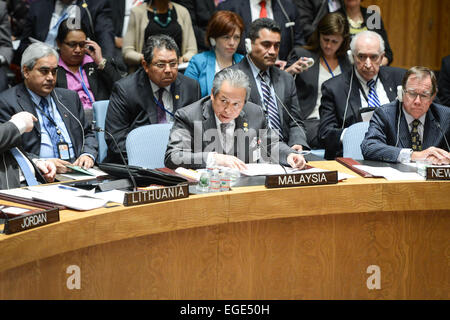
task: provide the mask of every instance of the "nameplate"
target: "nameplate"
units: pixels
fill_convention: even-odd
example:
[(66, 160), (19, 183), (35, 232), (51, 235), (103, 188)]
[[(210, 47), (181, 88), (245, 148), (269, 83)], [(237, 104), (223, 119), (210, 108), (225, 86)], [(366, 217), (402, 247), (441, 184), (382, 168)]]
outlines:
[(430, 166), (426, 168), (426, 179), (429, 180), (450, 180), (450, 167)]
[(53, 208), (48, 210), (26, 215), (23, 215), (15, 218), (11, 218), (5, 221), (4, 232), (6, 234), (11, 234), (31, 229), (59, 221), (59, 208)]
[(265, 185), (268, 188), (298, 187), (301, 186), (322, 185), (327, 184), (336, 184), (338, 181), (338, 171), (323, 171), (325, 172), (302, 173), (279, 175), (274, 175), (266, 176)]
[(124, 206), (130, 206), (164, 201), (185, 198), (189, 197), (189, 191), (188, 184), (181, 184), (179, 185), (146, 190), (125, 193)]

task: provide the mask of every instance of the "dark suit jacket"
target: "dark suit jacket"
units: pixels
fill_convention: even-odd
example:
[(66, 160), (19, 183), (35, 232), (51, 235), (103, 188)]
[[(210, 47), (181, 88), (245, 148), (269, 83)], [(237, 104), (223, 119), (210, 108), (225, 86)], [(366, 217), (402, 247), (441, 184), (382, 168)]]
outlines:
[[(274, 18), (281, 28), (281, 42), (279, 54), (279, 59), (286, 60), (288, 55), (295, 45), (304, 45), (302, 34), (302, 27), (296, 6), (290, 1), (286, 0), (272, 0), (272, 7)], [(252, 22), (251, 11), (249, 1), (235, 0), (226, 0), (218, 5), (217, 10), (227, 10), (235, 12), (242, 17), (245, 26), (249, 26)], [(241, 41), (241, 45), (238, 50), (238, 53), (245, 54), (244, 48)], [(296, 24), (292, 26), (286, 27), (286, 24), (291, 22)], [(247, 38), (247, 30), (243, 33), (243, 38)], [(286, 17), (281, 7), (282, 6), (288, 17)]]
[[(111, 9), (108, 0), (86, 0), (87, 8), (82, 7), (83, 0), (77, 0), (76, 4), (80, 8), (81, 16), (81, 23), (87, 26), (89, 31), (87, 36), (98, 43), (102, 49), (102, 54), (106, 57), (113, 57), (114, 51), (114, 33), (111, 15)], [(21, 42), (18, 50), (21, 55), (26, 48), (30, 43), (28, 36), (41, 41), (45, 41), (49, 30), (52, 14), (54, 12), (55, 0), (38, 0), (30, 4), (27, 20), (21, 38)], [(92, 17), (92, 24), (93, 30), (91, 30), (91, 25), (87, 9)]]
[(210, 18), (214, 12), (216, 8), (215, 7), (214, 0), (175, 0), (174, 2), (178, 3), (183, 6), (189, 11), (191, 18), (197, 43), (198, 52), (209, 50), (209, 46), (205, 42), (206, 28)]
[(438, 94), (440, 102), (444, 105), (449, 107), (450, 105), (450, 55), (443, 58), (438, 81), (438, 90), (439, 88)]
[[(134, 129), (144, 125), (157, 123), (157, 108), (148, 76), (142, 66), (134, 73), (125, 78), (120, 80), (114, 85), (105, 122), (105, 129), (113, 135), (122, 153), (126, 156), (125, 144), (128, 133)], [(174, 112), (178, 109), (190, 104), (200, 99), (201, 95), (200, 91), (200, 87), (197, 81), (178, 73), (177, 78), (171, 87), (171, 89), (174, 105)], [(109, 135), (105, 135), (108, 151), (106, 162), (113, 162), (122, 163), (119, 152)]]
[[(342, 155), (342, 146), (340, 142), (340, 138), (343, 131), (344, 116), (347, 97), (350, 93), (344, 128), (348, 127), (352, 124), (362, 121), (360, 113), (361, 106), (360, 89), (360, 84), (356, 75), (353, 76), (353, 81), (351, 81), (351, 77), (353, 70), (342, 74), (323, 83), (321, 105), (319, 109), (320, 117), (319, 138), (325, 146), (325, 158), (331, 160)], [(401, 85), (406, 70), (398, 68), (388, 67), (381, 67), (379, 73), (379, 77), (390, 101), (393, 101), (397, 95), (397, 86)], [(353, 83), (350, 90), (350, 82)]]
[[(27, 157), (26, 152), (20, 148), (21, 142), (21, 136), (17, 127), (11, 122), (8, 122), (0, 124), (0, 189), (8, 189), (20, 187), (19, 171), (19, 167), (17, 162), (11, 153), (10, 148), (19, 147), (20, 151)], [(36, 177), (39, 182), (45, 183), (45, 179), (31, 160), (30, 160), (35, 170)]]
[[(58, 110), (64, 122), (70, 136), (73, 146), (76, 158), (85, 153), (90, 153), (95, 159), (98, 151), (98, 144), (94, 134), (85, 118), (83, 107), (77, 93), (66, 89), (59, 88), (55, 88), (51, 94)], [(6, 122), (15, 114), (22, 111), (28, 111), (37, 117), (36, 108), (24, 84), (24, 82), (0, 94), (0, 122)], [(32, 131), (22, 134), (23, 146), (24, 150), (38, 157), (40, 153), (41, 139), (41, 130), (39, 122), (36, 122)], [(80, 127), (80, 122), (84, 126), (82, 131)], [(78, 120), (74, 119), (74, 115)]]
[[(89, 85), (92, 92), (96, 101), (101, 100), (109, 100), (111, 94), (112, 88), (115, 82), (121, 79), (121, 75), (116, 64), (115, 65), (114, 61), (108, 60), (103, 70), (99, 70), (94, 62), (85, 64), (83, 68), (86, 73), (88, 80)], [(56, 86), (62, 88), (67, 88), (67, 73), (65, 69), (61, 67), (58, 67), (57, 74), (57, 81)]]
[[(405, 116), (398, 100), (376, 109), (370, 123), (369, 128), (361, 145), (362, 152), (365, 159), (392, 162), (396, 162), (399, 154), (402, 148), (411, 148), (411, 136)], [(432, 103), (426, 115), (424, 126), (424, 133), (422, 145), (423, 150), (433, 146), (449, 151), (448, 141), (450, 141), (450, 109), (442, 105)], [(398, 129), (398, 121), (400, 115), (400, 124)], [(399, 135), (397, 144), (397, 131)]]
[[(177, 111), (175, 115), (175, 121), (171, 131), (168, 145), (165, 156), (165, 165), (170, 168), (184, 167), (197, 169), (206, 167), (207, 153), (215, 151), (222, 154), (222, 147), (217, 134), (218, 130), (210, 97), (206, 97), (198, 101)], [(260, 129), (267, 129), (267, 123), (264, 115), (260, 107), (248, 101), (235, 121), (235, 138), (233, 155), (239, 158), (245, 163), (256, 162), (256, 160), (253, 156), (253, 152), (256, 148), (258, 139), (265, 141), (265, 136), (260, 136)], [(271, 143), (274, 139), (272, 130), (266, 131), (269, 137), (267, 145), (271, 145), (279, 147), (273, 150), (265, 149), (273, 154), (267, 156), (266, 161), (271, 158), (285, 165), (288, 154), (293, 151), (283, 142), (279, 144)], [(197, 140), (199, 136), (203, 139), (201, 145)], [(275, 150), (279, 151), (279, 154), (275, 155)]]
[[(301, 118), (301, 111), (298, 102), (297, 94), (294, 80), (290, 74), (275, 67), (270, 67), (269, 71), (271, 79), (275, 92), (279, 99), (277, 99), (278, 110), (284, 138), (284, 142), (290, 146), (297, 144), (309, 148), (307, 142), (306, 135)], [(262, 104), (262, 98), (259, 93), (252, 71), (246, 56), (241, 62), (230, 67), (230, 68), (242, 70), (249, 78), (251, 90), (249, 101), (261, 106)], [(280, 99), (281, 101), (285, 108), (281, 105)], [(287, 108), (289, 113), (284, 109)]]

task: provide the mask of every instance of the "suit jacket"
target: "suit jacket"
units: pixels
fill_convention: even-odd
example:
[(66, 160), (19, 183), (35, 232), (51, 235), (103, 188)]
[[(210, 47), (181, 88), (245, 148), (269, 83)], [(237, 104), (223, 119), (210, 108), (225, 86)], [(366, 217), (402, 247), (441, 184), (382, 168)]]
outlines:
[(5, 64), (8, 65), (11, 63), (13, 56), (13, 49), (11, 39), (11, 24), (8, 18), (9, 18), (7, 8), (5, 2), (0, 2), (0, 53), (6, 60)]
[[(290, 0), (272, 0), (272, 7), (274, 19), (279, 25), (281, 29), (281, 41), (279, 55), (279, 59), (286, 60), (288, 55), (295, 45), (299, 45), (300, 46), (305, 44), (302, 35), (303, 32), (301, 23), (299, 19), (299, 14), (295, 5)], [(217, 10), (227, 10), (232, 11), (238, 14), (242, 17), (245, 26), (249, 26), (252, 22), (250, 5), (249, 1), (235, 0), (226, 0), (218, 5)], [(240, 46), (238, 52), (243, 54), (245, 53), (242, 41)], [(247, 30), (243, 33), (244, 38), (247, 38), (248, 33)], [(286, 24), (294, 23), (295, 24), (286, 26)]]
[[(148, 76), (143, 68), (139, 68), (136, 72), (123, 79), (119, 80), (114, 86), (110, 99), (108, 110), (105, 122), (105, 130), (113, 135), (122, 153), (126, 156), (125, 144), (128, 133), (134, 129), (144, 125), (153, 124), (157, 123), (157, 112), (158, 108), (154, 100), (155, 99)], [(198, 82), (179, 73), (177, 78), (171, 87), (172, 96), (174, 105), (173, 112), (200, 99), (200, 88)], [(106, 162), (113, 162), (122, 163), (119, 151), (109, 135), (105, 135), (108, 151)]]
[[(198, 81), (200, 85), (202, 97), (211, 94), (212, 85), (215, 74), (216, 60), (215, 52), (212, 50), (206, 51), (196, 55), (190, 60), (187, 68), (183, 74)], [(242, 60), (244, 56), (236, 53), (233, 56), (233, 62), (238, 63)]]
[(439, 91), (438, 92), (439, 99), (442, 104), (448, 106), (450, 106), (450, 55), (448, 56), (447, 56), (442, 59), (442, 63), (439, 75), (438, 84)]
[[(111, 9), (108, 0), (86, 0), (87, 8), (82, 8), (83, 0), (77, 0), (76, 5), (80, 8), (81, 16), (81, 23), (87, 27), (88, 31), (88, 37), (96, 41), (102, 49), (102, 54), (106, 57), (113, 57), (114, 53), (114, 33), (111, 15)], [(28, 36), (44, 42), (48, 34), (50, 24), (55, 4), (55, 0), (37, 0), (30, 4), (27, 20), (22, 34), (20, 46), (18, 50), (21, 54), (30, 43)], [(87, 10), (92, 18), (92, 30), (89, 16)]]
[[(360, 84), (354, 70), (350, 71), (337, 76), (324, 82), (322, 86), (322, 95), (321, 104), (319, 110), (320, 115), (319, 138), (325, 146), (325, 158), (331, 160), (342, 155), (342, 146), (340, 140), (343, 130), (342, 125), (346, 128), (355, 123), (363, 120), (360, 114), (361, 105), (360, 90)], [(397, 95), (397, 86), (401, 85), (406, 70), (398, 68), (388, 67), (381, 67), (379, 71), (379, 78), (390, 101), (393, 101)], [(347, 98), (349, 94), (348, 105), (344, 124), (344, 116)], [(349, 84), (352, 83), (351, 90)]]
[[(168, 145), (165, 156), (165, 165), (170, 168), (174, 169), (180, 166), (187, 168), (206, 168), (207, 152), (215, 152), (222, 153), (223, 149), (219, 140), (215, 116), (210, 97), (206, 97), (198, 101), (177, 111), (175, 115), (175, 121), (171, 131)], [(240, 114), (235, 120), (235, 134), (233, 155), (237, 157), (246, 163), (254, 162), (258, 159), (253, 156), (259, 139), (266, 141), (264, 136), (259, 134), (264, 132), (259, 129), (267, 129), (267, 122), (263, 113), (260, 107), (248, 101), (244, 106)], [(272, 131), (268, 129), (267, 136), (269, 137), (267, 145), (273, 145), (273, 149), (265, 148), (271, 153), (266, 159), (275, 159), (282, 164), (287, 165), (287, 157), (289, 153), (293, 151), (284, 143), (277, 144), (272, 142), (275, 138)], [(279, 150), (278, 156), (274, 153)], [(198, 142), (201, 136), (201, 144)]]
[[(94, 62), (83, 64), (83, 69), (86, 73), (89, 85), (92, 92), (96, 101), (103, 100), (109, 100), (111, 94), (112, 88), (115, 82), (121, 79), (121, 75), (115, 62), (108, 59), (103, 70), (99, 70)], [(67, 88), (67, 73), (64, 68), (59, 66), (57, 72), (57, 79), (56, 86), (62, 88)]]
[[(301, 111), (299, 106), (295, 84), (293, 78), (290, 74), (275, 67), (270, 67), (269, 71), (274, 90), (278, 97), (277, 101), (278, 111), (283, 132), (284, 142), (290, 146), (297, 144), (309, 148), (307, 142), (306, 135), (301, 117)], [(230, 67), (231, 68), (242, 70), (249, 78), (251, 90), (249, 101), (261, 106), (263, 101), (257, 88), (257, 84), (255, 80), (247, 57), (241, 61), (241, 62)], [(285, 108), (289, 109), (287, 112)]]
[[(397, 162), (399, 154), (402, 148), (411, 148), (411, 136), (404, 113), (398, 100), (376, 109), (370, 123), (369, 128), (361, 145), (362, 152), (365, 159), (392, 162)], [(450, 141), (450, 109), (442, 105), (432, 103), (426, 114), (422, 146), (423, 150), (433, 146), (449, 151), (448, 141)], [(397, 123), (400, 115), (400, 124)]]
[[(10, 121), (0, 124), (0, 189), (8, 189), (20, 187), (19, 166), (17, 162), (10, 151), (11, 148), (18, 147), (23, 154), (27, 157), (26, 152), (20, 148), (21, 142), (21, 137), (19, 129)], [(45, 183), (45, 179), (35, 165), (33, 161), (30, 160), (34, 168), (36, 177), (39, 182)]]
[(208, 50), (209, 48), (205, 41), (206, 28), (210, 18), (216, 9), (215, 6), (214, 0), (176, 0), (173, 2), (176, 2), (183, 6), (188, 10), (190, 14), (195, 35), (197, 42), (197, 47), (199, 52)]
[(117, 37), (122, 37), (122, 35), (124, 20), (126, 6), (125, 5), (126, 0), (108, 0), (109, 3), (111, 8), (111, 15), (113, 26), (114, 31), (114, 35)]
[[(69, 134), (74, 150), (76, 159), (83, 153), (90, 153), (95, 159), (98, 151), (98, 144), (94, 134), (90, 128), (90, 124), (86, 121), (82, 104), (76, 92), (61, 88), (55, 88), (51, 94), (58, 110), (63, 120)], [(6, 122), (15, 114), (22, 111), (28, 111), (38, 118), (35, 105), (23, 82), (0, 94), (0, 122)], [(38, 157), (40, 153), (41, 139), (41, 130), (39, 122), (36, 122), (31, 132), (27, 132), (22, 135), (23, 146), (24, 150), (33, 155)], [(83, 130), (79, 127), (81, 123)]]

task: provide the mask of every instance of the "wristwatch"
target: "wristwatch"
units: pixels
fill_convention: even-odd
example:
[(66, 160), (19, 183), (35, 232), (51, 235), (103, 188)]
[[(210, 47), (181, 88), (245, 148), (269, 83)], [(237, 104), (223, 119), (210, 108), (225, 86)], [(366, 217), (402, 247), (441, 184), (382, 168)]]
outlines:
[(107, 62), (107, 59), (105, 58), (104, 57), (100, 63), (99, 63), (97, 68), (100, 70), (103, 70)]

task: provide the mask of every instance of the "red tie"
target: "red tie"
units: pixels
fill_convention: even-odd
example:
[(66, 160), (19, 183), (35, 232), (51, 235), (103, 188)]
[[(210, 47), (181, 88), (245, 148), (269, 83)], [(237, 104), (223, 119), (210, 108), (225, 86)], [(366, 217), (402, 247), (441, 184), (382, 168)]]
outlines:
[(267, 1), (264, 0), (260, 1), (261, 10), (260, 11), (259, 18), (267, 18), (266, 2)]

